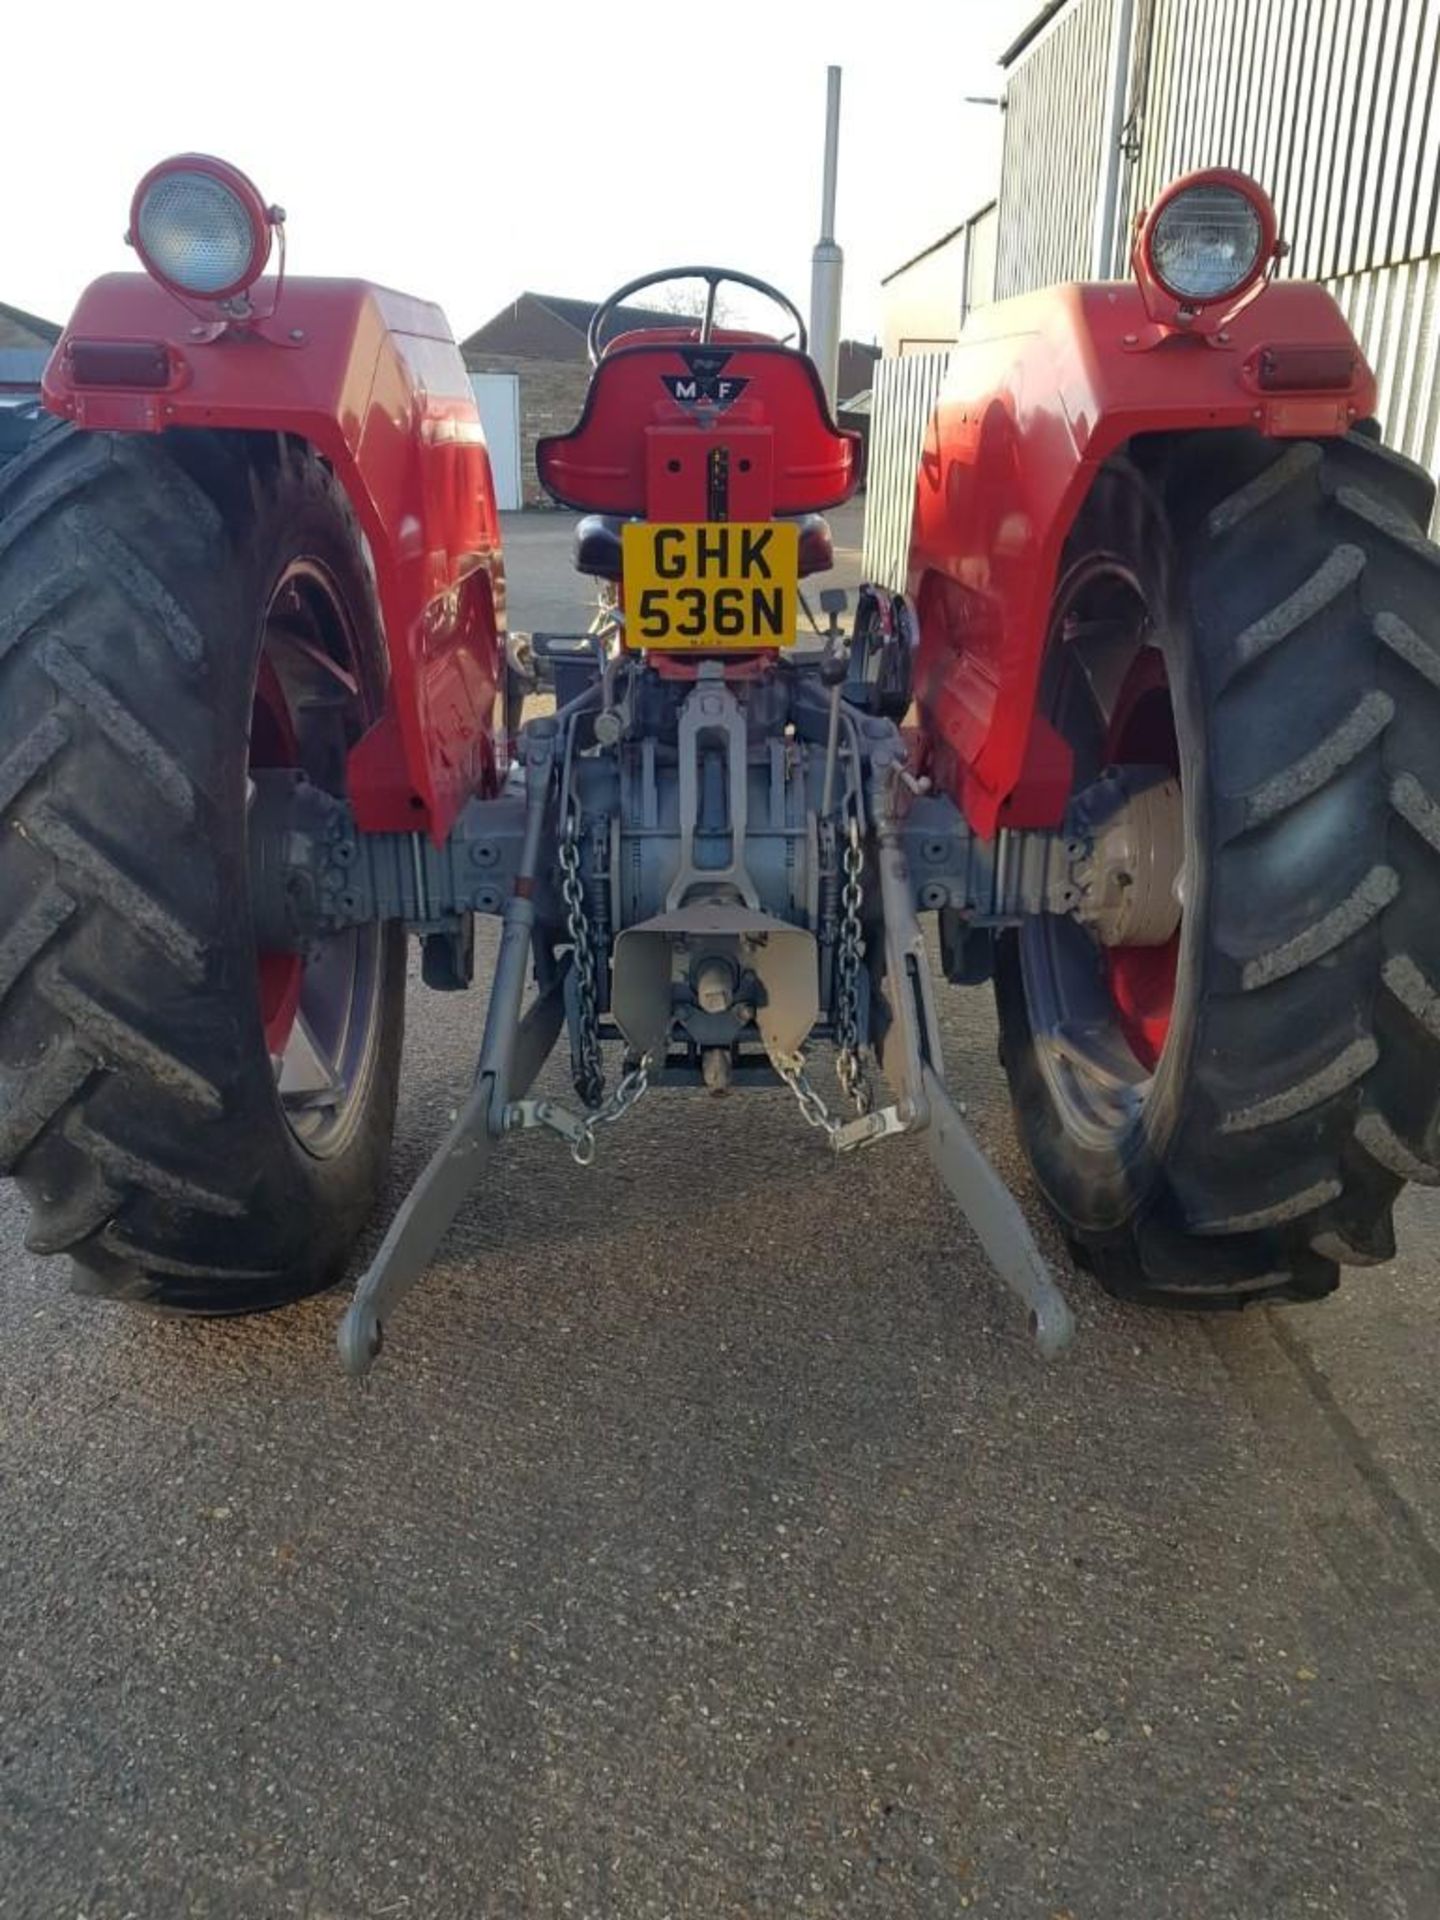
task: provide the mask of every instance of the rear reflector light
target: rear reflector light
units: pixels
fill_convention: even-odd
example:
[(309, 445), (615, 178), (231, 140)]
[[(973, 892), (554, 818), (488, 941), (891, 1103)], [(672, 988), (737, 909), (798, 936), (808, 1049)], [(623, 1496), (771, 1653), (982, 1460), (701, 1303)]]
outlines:
[(1352, 349), (1345, 347), (1297, 346), (1266, 347), (1260, 354), (1257, 383), (1264, 391), (1346, 391), (1354, 384), (1358, 358)]
[(120, 341), (116, 342), (72, 340), (66, 348), (66, 363), (71, 383), (78, 387), (120, 387), (162, 389), (171, 383), (172, 373), (169, 355), (164, 342)]

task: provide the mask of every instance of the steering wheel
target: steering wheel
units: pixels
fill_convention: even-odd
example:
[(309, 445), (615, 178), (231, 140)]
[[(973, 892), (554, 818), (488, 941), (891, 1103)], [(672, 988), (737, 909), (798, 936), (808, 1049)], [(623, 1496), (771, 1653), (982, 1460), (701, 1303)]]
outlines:
[[(637, 292), (652, 286), (676, 280), (699, 278), (705, 282), (708, 290), (699, 339), (702, 344), (710, 343), (714, 330), (714, 315), (718, 291), (722, 283), (740, 285), (763, 295), (783, 309), (795, 321), (800, 351), (808, 351), (808, 333), (804, 319), (797, 307), (785, 294), (771, 284), (740, 271), (702, 265), (674, 267), (653, 272), (631, 281), (612, 292), (593, 313), (587, 333), (587, 350), (591, 366), (599, 365), (604, 326), (616, 309)], [(695, 316), (675, 315), (677, 323)]]

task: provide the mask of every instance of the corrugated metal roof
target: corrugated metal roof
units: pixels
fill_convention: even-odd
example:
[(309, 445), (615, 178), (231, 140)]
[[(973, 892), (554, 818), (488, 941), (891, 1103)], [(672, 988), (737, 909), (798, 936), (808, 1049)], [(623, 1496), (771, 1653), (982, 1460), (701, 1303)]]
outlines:
[(26, 346), (37, 340), (42, 343), (52, 343), (59, 339), (62, 330), (59, 325), (14, 306), (0, 302), (0, 345), (18, 347)]
[(1053, 17), (1067, 4), (1069, 0), (1048, 0), (1011, 44), (999, 57), (998, 64), (1003, 68), (1009, 68), (1032, 43)]
[(958, 224), (882, 277), (880, 285), (887, 285), (900, 275), (949, 243), (997, 207), (997, 200), (993, 196)]

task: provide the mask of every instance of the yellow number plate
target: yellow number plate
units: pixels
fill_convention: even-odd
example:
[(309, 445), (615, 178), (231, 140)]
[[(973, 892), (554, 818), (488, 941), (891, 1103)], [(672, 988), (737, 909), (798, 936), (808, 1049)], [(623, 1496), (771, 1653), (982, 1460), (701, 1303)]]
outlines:
[(795, 641), (798, 592), (798, 527), (788, 522), (716, 523), (677, 524), (629, 523), (622, 528), (623, 581), (627, 645), (662, 650), (746, 650), (791, 646)]

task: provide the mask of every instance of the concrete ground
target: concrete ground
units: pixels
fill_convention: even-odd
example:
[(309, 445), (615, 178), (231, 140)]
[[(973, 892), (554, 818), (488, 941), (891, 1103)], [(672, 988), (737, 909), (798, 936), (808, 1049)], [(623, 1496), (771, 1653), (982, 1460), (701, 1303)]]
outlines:
[[(1214, 1324), (1120, 1309), (1070, 1274), (1080, 1338), (1066, 1362), (1043, 1366), (916, 1146), (902, 1141), (837, 1166), (782, 1093), (727, 1104), (656, 1092), (606, 1138), (590, 1173), (534, 1135), (515, 1144), (465, 1214), (365, 1389), (338, 1374), (335, 1296), (253, 1323), (162, 1322), (75, 1299), (23, 1249), (20, 1202), (0, 1186), (0, 1552), (0, 1915), (50, 1920), (381, 1920), (683, 1920), (956, 1920), (1431, 1920), (1440, 1910), (1440, 1396), (1436, 1195), (1406, 1195), (1395, 1266), (1353, 1273), (1331, 1303)], [(469, 1076), (481, 1004), (416, 992), (388, 1213), (435, 1143)], [(981, 1133), (1059, 1258), (1015, 1147), (985, 995), (946, 994), (947, 1067)], [(565, 522), (526, 517), (510, 529), (515, 624), (544, 625), (562, 580)]]

